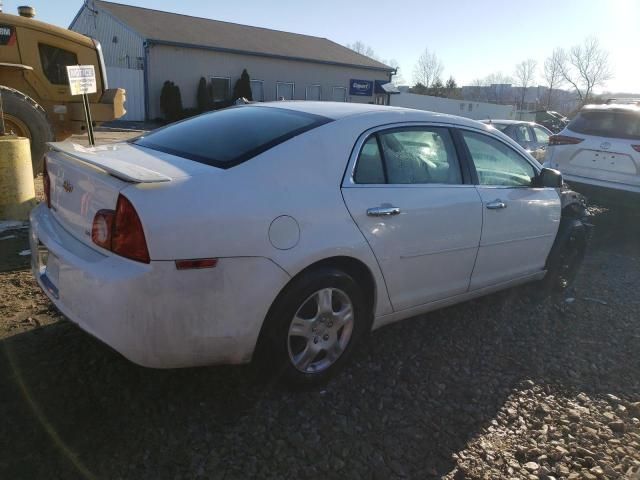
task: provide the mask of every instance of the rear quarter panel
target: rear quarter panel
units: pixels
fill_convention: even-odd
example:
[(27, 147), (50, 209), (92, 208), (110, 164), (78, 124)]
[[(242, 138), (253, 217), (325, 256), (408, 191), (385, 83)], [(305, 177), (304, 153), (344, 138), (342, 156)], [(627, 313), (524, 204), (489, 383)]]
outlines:
[[(129, 186), (123, 192), (134, 204), (142, 220), (152, 260), (166, 260), (217, 257), (267, 257), (293, 276), (315, 262), (334, 256), (348, 256), (362, 261), (371, 271), (376, 283), (377, 315), (390, 313), (391, 309), (383, 277), (372, 251), (350, 216), (341, 194), (341, 182), (355, 141), (362, 132), (371, 127), (371, 119), (332, 122), (288, 141), (238, 166), (225, 170), (212, 167), (209, 172), (163, 184), (142, 184)], [(283, 214), (294, 218), (299, 228), (299, 239), (293, 247), (285, 250), (274, 247), (269, 237), (269, 229), (272, 222)]]

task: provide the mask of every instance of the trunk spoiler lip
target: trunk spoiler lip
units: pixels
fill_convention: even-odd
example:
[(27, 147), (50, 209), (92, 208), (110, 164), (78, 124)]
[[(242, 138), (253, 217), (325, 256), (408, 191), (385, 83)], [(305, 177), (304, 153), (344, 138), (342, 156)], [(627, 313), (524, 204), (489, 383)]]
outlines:
[(48, 142), (47, 144), (52, 151), (59, 152), (81, 162), (89, 164), (98, 168), (115, 177), (128, 182), (135, 183), (153, 183), (170, 182), (172, 178), (156, 171), (128, 162), (117, 159), (105, 157), (97, 154), (114, 150), (114, 146), (109, 145), (105, 145), (93, 147), (85, 147), (81, 145), (70, 142)]

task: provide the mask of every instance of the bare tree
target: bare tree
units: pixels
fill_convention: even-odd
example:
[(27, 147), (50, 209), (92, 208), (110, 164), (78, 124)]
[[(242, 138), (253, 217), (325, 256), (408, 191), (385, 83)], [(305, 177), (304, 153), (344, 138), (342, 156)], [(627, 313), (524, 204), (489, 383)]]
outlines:
[(468, 89), (468, 99), (477, 101), (481, 101), (485, 102), (488, 101), (487, 94), (487, 85), (485, 79), (477, 78), (472, 80), (470, 85)]
[(405, 80), (400, 72), (400, 68), (399, 64), (397, 60), (392, 58), (388, 60), (381, 60), (382, 63), (389, 66), (395, 70), (395, 72), (392, 76), (391, 82), (396, 85), (404, 84)]
[(414, 81), (416, 84), (420, 83), (429, 89), (435, 81), (441, 77), (444, 67), (440, 60), (434, 52), (430, 52), (428, 48), (426, 48), (419, 58), (414, 69)]
[(522, 111), (524, 107), (525, 100), (528, 87), (532, 85), (535, 75), (537, 63), (534, 59), (528, 59), (516, 65), (514, 75), (516, 86), (521, 88), (519, 103), (519, 109)]
[(512, 99), (510, 96), (511, 88), (513, 82), (513, 78), (500, 72), (496, 72), (489, 75), (483, 79), (484, 83), (487, 87), (487, 101), (500, 104), (510, 103)]
[(596, 37), (588, 37), (582, 44), (574, 46), (567, 52), (563, 52), (560, 67), (562, 76), (574, 89), (578, 97), (581, 105), (585, 103), (590, 99), (593, 92), (594, 87), (600, 86), (613, 77), (608, 56), (608, 52), (602, 49)]
[(363, 42), (358, 40), (351, 44), (347, 44), (346, 47), (360, 54), (377, 60), (377, 57), (372, 47), (371, 47)]
[(562, 49), (556, 48), (552, 53), (544, 62), (543, 74), (548, 90), (547, 94), (546, 109), (552, 109), (552, 102), (553, 90), (561, 86), (564, 82), (564, 78), (562, 74), (562, 64), (564, 56)]

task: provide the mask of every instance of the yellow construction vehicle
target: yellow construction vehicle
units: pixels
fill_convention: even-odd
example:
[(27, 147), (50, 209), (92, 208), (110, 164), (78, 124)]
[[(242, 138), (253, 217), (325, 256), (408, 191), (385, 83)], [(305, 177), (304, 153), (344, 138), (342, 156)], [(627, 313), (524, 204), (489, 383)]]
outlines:
[(86, 132), (84, 109), (81, 97), (70, 95), (66, 67), (70, 65), (94, 65), (97, 79), (97, 93), (88, 96), (94, 124), (116, 119), (124, 115), (125, 90), (119, 88), (109, 89), (103, 57), (99, 42), (78, 33), (35, 20), (35, 10), (30, 7), (18, 7), (19, 16), (0, 12), (0, 94), (6, 133), (30, 138), (34, 176), (41, 171), (46, 142), (63, 140), (75, 133)]

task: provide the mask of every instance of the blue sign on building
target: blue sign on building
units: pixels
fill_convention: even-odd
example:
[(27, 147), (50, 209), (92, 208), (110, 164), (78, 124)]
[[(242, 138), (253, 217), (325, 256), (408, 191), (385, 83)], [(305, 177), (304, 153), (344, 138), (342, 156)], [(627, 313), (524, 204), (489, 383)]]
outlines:
[(349, 94), (355, 96), (372, 96), (373, 92), (373, 82), (368, 80), (351, 79), (349, 86)]

